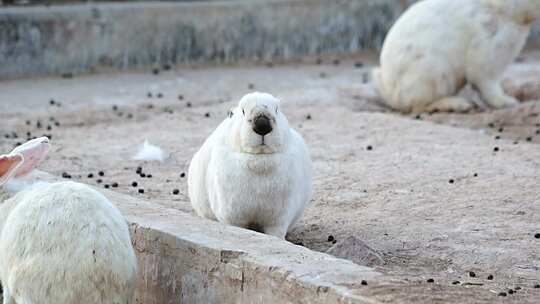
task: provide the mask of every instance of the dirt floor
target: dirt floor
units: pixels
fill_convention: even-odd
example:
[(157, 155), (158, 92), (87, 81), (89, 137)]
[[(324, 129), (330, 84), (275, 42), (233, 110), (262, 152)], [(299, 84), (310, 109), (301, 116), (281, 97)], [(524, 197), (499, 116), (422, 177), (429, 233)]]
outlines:
[[(187, 194), (187, 171), (191, 157), (243, 94), (256, 90), (270, 92), (282, 99), (284, 110), (292, 126), (303, 134), (310, 148), (315, 170), (313, 202), (288, 239), (314, 250), (331, 253), (373, 267), (393, 278), (410, 281), (410, 288), (391, 292), (401, 294), (402, 302), (423, 302), (416, 295), (415, 288), (440, 293), (435, 302), (484, 303), (539, 303), (540, 297), (540, 259), (540, 208), (538, 183), (540, 174), (540, 103), (526, 102), (517, 108), (495, 111), (483, 109), (467, 114), (425, 114), (418, 116), (403, 116), (389, 111), (375, 101), (368, 74), (376, 56), (364, 55), (355, 58), (314, 60), (293, 64), (232, 67), (175, 69), (158, 73), (144, 72), (79, 76), (69, 79), (27, 79), (0, 82), (0, 151), (6, 151), (31, 136), (51, 135), (54, 148), (42, 169), (50, 173), (147, 199), (153, 202), (193, 213)], [(508, 91), (524, 100), (540, 99), (540, 52), (528, 51), (508, 72), (505, 83)], [(171, 157), (163, 164), (133, 161), (132, 157), (145, 139), (169, 152)], [(365, 292), (381, 302), (387, 302), (388, 287), (383, 284)], [(447, 299), (442, 291), (460, 287), (460, 298)], [(145, 176), (135, 173), (140, 165)]]

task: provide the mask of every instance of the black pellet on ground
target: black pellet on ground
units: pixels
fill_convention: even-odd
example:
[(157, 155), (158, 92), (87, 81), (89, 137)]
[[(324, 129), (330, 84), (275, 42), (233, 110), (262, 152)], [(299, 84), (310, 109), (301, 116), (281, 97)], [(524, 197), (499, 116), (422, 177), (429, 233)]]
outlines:
[(312, 118), (313, 117), (309, 114), (307, 114), (306, 117), (307, 120), (311, 120)]
[(535, 134), (540, 135), (540, 129), (538, 130), (537, 131), (536, 129)]
[(119, 185), (117, 182), (113, 182), (111, 185), (113, 188), (117, 188)]
[(434, 283), (434, 279), (432, 278), (430, 278), (425, 281), (428, 283)]
[(210, 113), (206, 112), (208, 113), (205, 113), (205, 117), (208, 117), (206, 118), (210, 117)]
[(327, 239), (328, 242), (333, 242), (335, 239), (336, 238), (332, 235), (329, 235)]
[(184, 98), (184, 97), (181, 93), (179, 96), (178, 94), (178, 99), (181, 100), (185, 99)]
[(248, 89), (250, 89), (250, 90), (255, 88), (255, 85), (253, 83), (249, 83), (248, 85)]
[(60, 126), (60, 122), (57, 121), (53, 124), (58, 127)]
[(526, 141), (531, 142), (532, 141), (532, 137), (528, 137), (527, 136)]
[(474, 173), (473, 175), (474, 177), (478, 177), (478, 173)]
[(110, 186), (109, 184), (105, 184), (104, 187), (105, 188), (107, 189), (111, 187)]
[(368, 285), (368, 284), (366, 280), (362, 280), (361, 283), (361, 285), (365, 285), (364, 286)]
[(63, 172), (62, 175), (63, 178), (67, 178), (68, 179), (72, 178), (72, 177), (69, 173), (65, 172)]
[(172, 194), (174, 195), (178, 195), (180, 191), (178, 190), (180, 189), (173, 189)]
[(497, 295), (504, 297), (508, 296), (507, 295), (506, 292), (501, 292)]
[(152, 71), (152, 72), (154, 75), (158, 75), (160, 72), (160, 70), (158, 68), (154, 68)]
[(364, 67), (364, 63), (362, 62), (355, 62), (354, 66), (357, 68), (361, 68)]
[(451, 184), (453, 184), (455, 182), (454, 179), (450, 179), (448, 182)]
[(489, 123), (488, 126), (490, 128), (494, 128), (495, 127), (494, 123)]
[(113, 105), (112, 108), (113, 111), (117, 111), (118, 110), (118, 106), (117, 105)]
[(128, 113), (126, 117), (129, 119), (133, 118), (133, 114), (129, 113)]
[(53, 99), (52, 98), (49, 102), (50, 105), (55, 105), (55, 100)]
[(138, 185), (138, 183), (134, 181), (134, 183), (133, 181), (131, 185), (133, 186), (131, 187), (137, 187)]
[(492, 275), (488, 275), (487, 280), (493, 280), (494, 278), (494, 276)]
[(471, 271), (469, 273), (470, 278), (471, 277), (476, 277), (476, 276), (475, 272)]
[(504, 128), (502, 127), (498, 129), (499, 134), (500, 133), (504, 132)]
[(532, 287), (536, 289), (540, 289), (540, 284), (536, 284)]
[(38, 121), (36, 122), (36, 126), (39, 130), (42, 126), (42, 125), (40, 121)]
[(139, 190), (138, 188), (138, 193), (142, 194), (146, 191), (144, 189), (140, 188)]
[(136, 172), (138, 174), (142, 173), (142, 169), (143, 171), (142, 167), (138, 166), (140, 167), (137, 167)]
[(508, 290), (508, 294), (514, 294), (514, 290), (510, 289)]
[(495, 140), (499, 140), (501, 138), (498, 134), (496, 137), (495, 135)]
[(158, 93), (157, 96), (157, 98), (163, 98), (163, 94), (162, 93)]
[(534, 236), (536, 239), (540, 239), (540, 233), (536, 233)]
[(514, 288), (516, 291), (522, 290), (520, 289), (522, 288), (518, 286)]
[(89, 178), (93, 178), (95, 176), (91, 173), (90, 173), (86, 176)]
[(152, 178), (152, 174), (148, 174), (147, 173), (146, 178)]
[(47, 125), (46, 129), (49, 131), (52, 130), (52, 126), (51, 125)]
[(452, 283), (453, 285), (457, 285), (460, 284), (460, 281), (453, 281)]
[(415, 119), (418, 120), (422, 120), (422, 116), (419, 114), (415, 116)]
[(191, 102), (187, 102), (186, 105), (186, 107), (192, 107), (192, 103)]
[(145, 178), (146, 176), (146, 174), (145, 173), (141, 173), (138, 175), (142, 178)]
[(147, 95), (148, 98), (152, 98), (153, 96), (154, 95), (150, 92), (148, 92)]
[(500, 150), (499, 147), (494, 147), (493, 151), (496, 152), (498, 152)]
[(337, 240), (333, 240), (332, 243), (332, 244), (336, 244), (337, 242)]
[(373, 147), (370, 145), (369, 145), (365, 148), (369, 151), (373, 150)]
[(103, 182), (101, 179), (97, 179), (96, 182), (97, 183), (99, 184)]
[(184, 178), (185, 177), (185, 173), (183, 171), (180, 175), (181, 178)]
[(106, 174), (102, 171), (99, 171), (98, 174), (98, 175), (102, 177)]

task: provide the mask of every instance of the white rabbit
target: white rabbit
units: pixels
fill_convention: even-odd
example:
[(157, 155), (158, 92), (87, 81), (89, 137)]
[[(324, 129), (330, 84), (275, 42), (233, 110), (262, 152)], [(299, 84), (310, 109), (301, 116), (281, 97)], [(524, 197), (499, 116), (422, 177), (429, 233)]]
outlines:
[(374, 70), (374, 80), (385, 102), (394, 109), (405, 112), (442, 111), (468, 111), (473, 105), (471, 101), (456, 95), (468, 82), (477, 89), (485, 102), (496, 109), (516, 105), (518, 101), (504, 93), (500, 84), (501, 77), (507, 66), (516, 59), (526, 42), (532, 24), (540, 15), (540, 0), (424, 0), (413, 5), (400, 17), (388, 33), (384, 43), (380, 58), (381, 67)]
[[(98, 192), (85, 185), (73, 182), (59, 182), (57, 183), (38, 183), (23, 190), (0, 204), (0, 278), (3, 288), (4, 304), (60, 303), (67, 304), (91, 304), (106, 303), (125, 304), (131, 302), (135, 285), (137, 262), (131, 242), (127, 223), (117, 208)], [(43, 159), (49, 148), (48, 138), (38, 138), (18, 147), (9, 154), (0, 156), (0, 185), (4, 184), (13, 176), (23, 176), (29, 172)]]
[(231, 111), (228, 118), (223, 121), (206, 141), (193, 158), (189, 169), (188, 186), (190, 198), (194, 208), (200, 216), (232, 225), (251, 229), (271, 235), (284, 238), (287, 232), (301, 216), (312, 195), (312, 170), (310, 156), (305, 143), (301, 136), (289, 127), (287, 119), (280, 110), (280, 101), (269, 94), (255, 92), (243, 97), (236, 108)]

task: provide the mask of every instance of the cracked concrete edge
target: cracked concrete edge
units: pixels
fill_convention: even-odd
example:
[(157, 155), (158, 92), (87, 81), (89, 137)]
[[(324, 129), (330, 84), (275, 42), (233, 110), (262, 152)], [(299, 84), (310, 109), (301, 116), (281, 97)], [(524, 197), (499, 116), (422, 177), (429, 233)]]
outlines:
[[(153, 204), (149, 201), (103, 189), (96, 188), (120, 209), (129, 224), (133, 242), (139, 265), (138, 281), (135, 296), (135, 303), (153, 304), (172, 303), (349, 303), (372, 304), (380, 302), (360, 295), (361, 281), (382, 278), (383, 275), (368, 267), (361, 266), (323, 253), (316, 252), (280, 239), (255, 232), (210, 221), (176, 210)], [(39, 180), (52, 182), (60, 179), (37, 170), (34, 174)]]
[(258, 1), (235, 0), (231, 1), (201, 1), (189, 3), (156, 2), (87, 4), (80, 5), (0, 9), (0, 78), (7, 78), (39, 75), (90, 72), (105, 68), (123, 69), (146, 68), (167, 64), (216, 63), (232, 63), (240, 61), (258, 62), (272, 60), (285, 60), (324, 53), (348, 53), (375, 48), (381, 45), (386, 32), (395, 19), (403, 9), (404, 0), (341, 0), (337, 1), (315, 0), (284, 0)]

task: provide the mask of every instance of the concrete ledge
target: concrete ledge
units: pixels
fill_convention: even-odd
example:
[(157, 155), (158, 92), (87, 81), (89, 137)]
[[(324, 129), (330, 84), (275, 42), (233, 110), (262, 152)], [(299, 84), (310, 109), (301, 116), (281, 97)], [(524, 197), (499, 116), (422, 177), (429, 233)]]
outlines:
[[(354, 292), (361, 288), (361, 281), (383, 276), (370, 268), (360, 266), (349, 261), (312, 251), (277, 238), (258, 233), (205, 220), (177, 210), (164, 207), (126, 195), (102, 189), (97, 189), (110, 199), (121, 211), (129, 223), (133, 242), (139, 263), (138, 282), (135, 295), (135, 303), (148, 304), (199, 303), (250, 303), (351, 303), (370, 304), (379, 302), (364, 297)], [(59, 179), (45, 172), (35, 171), (34, 176), (37, 180), (53, 182)], [(6, 199), (8, 195), (0, 189), (0, 199)]]
[(315, 0), (235, 0), (231, 1), (203, 1), (187, 3), (150, 2), (126, 4), (119, 3), (0, 9), (0, 78), (29, 76), (42, 74), (78, 73), (91, 71), (104, 67), (127, 69), (167, 64), (203, 62), (231, 63), (241, 60), (256, 61), (275, 59), (289, 59), (311, 54), (330, 53), (347, 53), (379, 47), (389, 27), (402, 10), (407, 0), (341, 0), (337, 1)]

